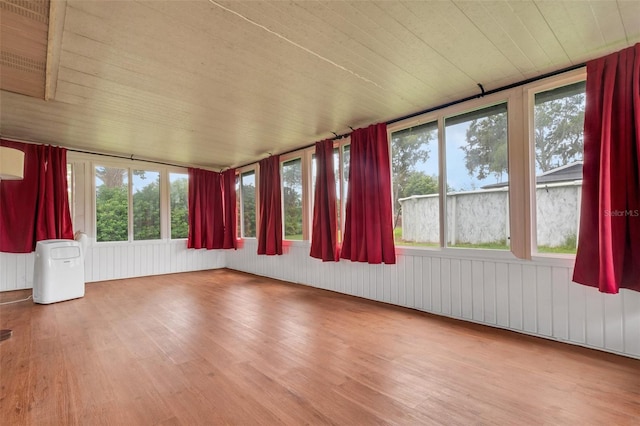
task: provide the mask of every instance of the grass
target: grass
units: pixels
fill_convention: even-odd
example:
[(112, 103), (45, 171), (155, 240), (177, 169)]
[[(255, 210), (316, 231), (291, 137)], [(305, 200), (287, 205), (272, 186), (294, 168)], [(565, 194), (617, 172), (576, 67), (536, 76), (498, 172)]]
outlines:
[(296, 234), (294, 235), (285, 235), (284, 239), (287, 240), (294, 240), (299, 241), (303, 240), (303, 238), (302, 234)]
[(554, 253), (571, 254), (575, 254), (577, 250), (577, 237), (574, 233), (566, 237), (564, 243), (559, 246), (538, 246), (538, 253)]
[(481, 249), (504, 250), (509, 250), (510, 246), (506, 244), (506, 241), (502, 240), (503, 241), (498, 241), (483, 243), (458, 243), (448, 246), (455, 248), (473, 248)]
[(424, 247), (439, 247), (439, 242), (419, 242), (407, 241), (402, 239), (402, 228), (394, 228), (394, 241), (396, 245), (401, 246)]

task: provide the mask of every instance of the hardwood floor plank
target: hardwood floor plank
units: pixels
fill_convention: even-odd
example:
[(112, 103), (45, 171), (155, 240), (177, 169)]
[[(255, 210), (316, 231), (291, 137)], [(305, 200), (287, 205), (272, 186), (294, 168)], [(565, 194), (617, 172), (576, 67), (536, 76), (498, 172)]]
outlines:
[[(640, 360), (613, 355), (326, 291), (228, 270), (212, 270), (87, 284), (85, 298), (48, 305), (37, 305), (30, 301), (0, 306), (0, 327), (14, 329), (13, 337), (0, 343), (0, 417), (2, 425), (101, 425), (324, 424), (331, 425), (420, 424), (439, 425), (500, 424), (598, 424), (637, 425), (640, 418)], [(0, 301), (26, 297), (17, 291), (15, 295), (0, 294)]]

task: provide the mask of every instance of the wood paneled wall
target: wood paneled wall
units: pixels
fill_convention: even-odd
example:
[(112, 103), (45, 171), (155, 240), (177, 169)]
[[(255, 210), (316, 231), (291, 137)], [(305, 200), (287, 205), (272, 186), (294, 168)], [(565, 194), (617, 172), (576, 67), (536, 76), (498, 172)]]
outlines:
[(292, 243), (284, 256), (256, 256), (255, 240), (246, 240), (242, 249), (227, 253), (226, 266), (234, 269), (416, 309), (437, 314), (616, 353), (640, 359), (640, 293), (626, 290), (617, 295), (602, 294), (595, 289), (571, 282), (573, 260), (566, 259), (542, 259), (527, 261), (512, 259), (498, 260), (487, 257), (455, 255), (434, 251), (406, 250), (398, 254), (396, 265), (371, 265), (346, 261), (324, 263), (310, 257), (308, 243)]
[[(96, 245), (88, 248), (85, 260), (85, 282), (91, 282), (181, 272), (221, 268), (225, 266), (225, 252), (217, 250), (197, 250), (187, 249), (185, 240), (168, 242), (126, 243), (119, 244), (115, 243)], [(23, 254), (0, 253), (0, 291), (23, 289), (33, 287), (33, 277), (35, 253)]]

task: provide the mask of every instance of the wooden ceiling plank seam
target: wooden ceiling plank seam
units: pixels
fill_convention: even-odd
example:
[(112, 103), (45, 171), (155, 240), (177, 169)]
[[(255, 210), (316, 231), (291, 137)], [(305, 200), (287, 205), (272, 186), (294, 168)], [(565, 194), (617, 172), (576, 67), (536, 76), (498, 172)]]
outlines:
[(433, 47), (431, 43), (426, 41), (424, 36), (419, 35), (421, 32), (414, 21), (405, 19), (408, 14), (414, 15), (403, 2), (377, 2), (378, 6), (382, 9), (424, 47), (424, 49), (429, 51), (432, 59), (430, 62), (435, 69), (436, 75), (446, 75), (450, 74), (459, 75), (472, 85), (475, 84), (474, 79), (467, 73), (449, 59), (438, 49)]
[[(445, 76), (453, 85), (463, 80), (468, 83), (468, 77), (460, 73), (456, 67), (450, 66), (446, 73), (440, 73), (432, 64), (439, 55), (391, 16), (379, 7), (378, 3), (366, 2), (368, 3), (349, 3), (350, 8), (354, 9), (354, 13), (361, 13), (368, 12), (367, 16), (371, 16), (371, 22), (382, 22), (385, 29), (384, 38), (393, 39), (393, 43), (389, 42), (387, 56), (407, 73), (430, 87), (434, 88), (433, 93), (442, 97), (446, 92), (447, 84), (434, 84), (435, 78)], [(335, 7), (335, 3), (330, 3), (330, 7)], [(372, 5), (376, 7), (366, 7)]]
[[(317, 78), (317, 74), (312, 74), (309, 70), (307, 77), (308, 80), (312, 80), (316, 78)], [(293, 62), (298, 63), (298, 61), (292, 61), (293, 58), (290, 58), (290, 57), (292, 53), (286, 53), (288, 54), (280, 55), (281, 56), (286, 57), (288, 58), (288, 62)], [(300, 51), (301, 52), (297, 52), (296, 50), (291, 51), (300, 57), (300, 55), (304, 56), (304, 52)], [(337, 79), (333, 78), (329, 78), (329, 81), (334, 81)], [(307, 58), (302, 58), (305, 59)]]
[[(161, 104), (161, 111), (168, 111), (174, 116), (176, 111), (182, 111), (186, 114), (193, 114), (189, 112), (192, 110), (191, 105), (185, 103), (182, 108), (177, 108), (175, 101), (171, 98), (167, 98), (166, 100), (171, 108), (169, 108), (167, 104)], [(66, 73), (75, 71), (64, 68), (62, 70), (62, 81), (66, 83), (78, 85), (79, 78), (70, 78), (66, 81), (64, 81)], [(134, 109), (137, 111), (145, 109), (147, 105), (154, 103), (147, 99), (143, 99), (139, 105), (136, 105)], [(211, 120), (210, 114), (205, 113), (202, 117), (203, 122), (210, 122)], [(121, 92), (117, 93), (120, 96), (129, 96), (129, 91), (124, 87)], [(136, 102), (144, 97), (134, 93), (131, 98)], [(170, 115), (162, 116), (162, 120), (168, 119)], [(286, 122), (286, 119), (280, 119), (280, 123)], [(61, 88), (61, 92), (65, 91)], [(109, 93), (115, 93), (114, 91)]]
[[(313, 17), (322, 20), (326, 26), (332, 25), (348, 36), (346, 41), (335, 46), (331, 46), (331, 51), (338, 55), (336, 61), (343, 63), (350, 63), (361, 67), (362, 65), (350, 58), (357, 56), (371, 65), (366, 67), (388, 92), (394, 93), (412, 104), (414, 101), (407, 99), (405, 93), (414, 93), (418, 92), (437, 93), (440, 89), (428, 80), (423, 79), (408, 71), (402, 64), (390, 59), (388, 55), (399, 51), (391, 46), (387, 47), (386, 42), (383, 50), (381, 44), (375, 36), (374, 28), (368, 33), (354, 25), (349, 25), (347, 21), (327, 6), (326, 11), (334, 15), (336, 19), (332, 19), (318, 8), (308, 9)], [(335, 4), (350, 7), (351, 3), (331, 3), (335, 8)], [(302, 2), (301, 7), (307, 7), (314, 3)], [(356, 37), (355, 32), (365, 35), (365, 37)], [(347, 32), (345, 31), (352, 26), (355, 31)], [(393, 82), (386, 76), (394, 76)], [(337, 26), (336, 22), (343, 24)], [(375, 28), (379, 31), (381, 27)], [(384, 29), (385, 34), (389, 33)]]
[[(576, 2), (576, 6), (569, 2), (549, 2), (536, 0), (535, 3), (545, 19), (555, 36), (563, 46), (572, 64), (584, 62), (585, 60), (592, 52), (591, 46), (602, 45), (603, 40), (599, 31), (592, 31), (593, 28), (598, 28), (594, 18), (591, 9), (587, 3)], [(583, 23), (577, 19), (577, 16), (588, 21), (588, 23)]]
[(619, 7), (619, 11), (625, 32), (626, 38), (626, 45), (629, 46), (634, 44), (640, 40), (640, 2), (636, 1), (626, 1), (622, 2), (618, 2)]
[[(292, 52), (297, 53), (298, 53), (299, 56), (302, 52), (295, 52), (295, 50)], [(395, 95), (398, 96), (392, 92), (390, 93), (391, 95)], [(290, 55), (290, 54), (288, 55), (282, 55), (286, 57)], [(389, 96), (389, 92), (388, 94), (387, 92), (386, 96)], [(234, 3), (235, 6), (238, 3)], [(352, 50), (354, 49), (350, 50), (350, 52), (354, 51)], [(156, 5), (157, 4), (154, 4), (154, 8)], [(332, 79), (330, 80), (334, 80), (336, 79)], [(295, 61), (296, 63), (298, 62), (296, 61)], [(293, 21), (295, 21), (294, 19)]]
[[(455, 4), (461, 11), (476, 27), (505, 57), (523, 75), (530, 73), (536, 69), (534, 63), (525, 52), (515, 38), (523, 33), (522, 27), (511, 13), (511, 9), (502, 10), (502, 14), (496, 13), (497, 9), (490, 7), (497, 3), (481, 2), (472, 2), (456, 1)], [(508, 19), (501, 19), (505, 14), (508, 15)]]
[[(382, 97), (379, 102), (384, 103), (382, 102), (386, 102), (386, 99), (382, 99)], [(65, 49), (69, 47), (67, 47), (68, 44), (65, 40)]]

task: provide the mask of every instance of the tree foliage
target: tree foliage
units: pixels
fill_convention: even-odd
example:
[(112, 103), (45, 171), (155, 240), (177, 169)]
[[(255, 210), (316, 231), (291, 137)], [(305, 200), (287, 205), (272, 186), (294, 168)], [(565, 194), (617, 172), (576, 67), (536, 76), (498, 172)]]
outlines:
[(171, 220), (171, 239), (188, 238), (188, 178), (181, 178), (170, 183), (170, 198)]
[(494, 175), (499, 182), (502, 181), (503, 175), (508, 169), (507, 142), (507, 113), (503, 112), (476, 119), (471, 122), (466, 132), (466, 142), (468, 143), (460, 148), (465, 152), (465, 165), (470, 176), (475, 175), (477, 179), (481, 180), (486, 179), (489, 175)]
[(125, 185), (110, 187), (103, 184), (97, 188), (96, 193), (97, 241), (101, 242), (108, 241), (128, 241), (128, 190)]
[(159, 185), (160, 174), (157, 172), (157, 179), (149, 183), (133, 194), (133, 222), (134, 240), (148, 240), (160, 238), (160, 196)]
[(282, 192), (284, 215), (284, 235), (287, 237), (301, 238), (302, 232), (302, 164), (299, 159), (283, 163), (282, 171), (283, 193)]
[(256, 203), (255, 205), (256, 195), (254, 183), (248, 184), (244, 184), (243, 182), (242, 187), (243, 227), (244, 237), (256, 237)]
[(421, 195), (434, 194), (439, 192), (438, 181), (438, 177), (435, 175), (428, 175), (423, 172), (418, 172), (414, 171), (409, 174), (404, 192), (405, 193), (404, 197), (409, 197), (415, 195)]
[[(434, 139), (432, 131), (416, 131), (414, 132), (399, 132), (392, 135), (392, 173), (394, 201), (396, 210), (401, 207), (397, 199), (408, 197), (412, 195), (421, 195), (415, 191), (421, 187), (420, 181), (423, 188), (430, 188), (432, 177), (421, 171), (416, 170), (416, 165), (427, 161), (430, 154), (429, 143)], [(437, 192), (437, 177), (435, 180), (435, 192)]]
[(583, 159), (583, 132), (585, 96), (582, 92), (574, 95), (538, 104), (534, 108), (535, 124), (536, 165), (543, 172)]
[[(543, 172), (583, 159), (583, 132), (585, 97), (584, 92), (571, 95), (536, 104), (534, 109), (535, 121), (535, 158), (537, 169)], [(465, 153), (465, 165), (470, 176), (474, 176), (481, 180), (493, 174), (500, 182), (508, 169), (507, 142), (507, 113), (500, 113), (472, 121), (466, 133), (466, 146), (461, 148)]]

